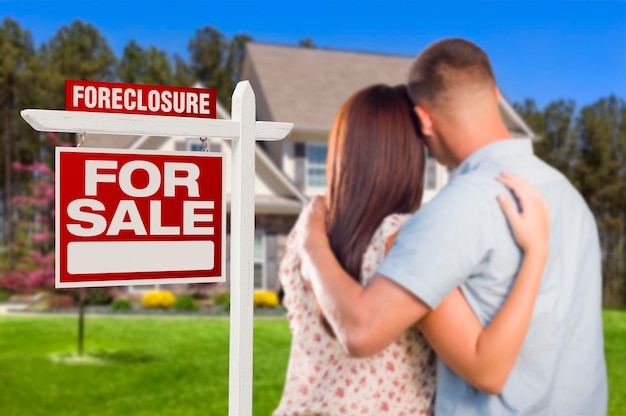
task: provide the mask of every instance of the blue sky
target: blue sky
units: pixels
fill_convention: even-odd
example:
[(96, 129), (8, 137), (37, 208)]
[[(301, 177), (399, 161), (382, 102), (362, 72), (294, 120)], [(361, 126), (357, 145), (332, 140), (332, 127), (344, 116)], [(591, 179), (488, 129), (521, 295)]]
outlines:
[(238, 33), (248, 34), (259, 42), (295, 45), (302, 38), (311, 37), (319, 47), (412, 56), (433, 41), (445, 37), (464, 37), (477, 43), (490, 55), (499, 85), (509, 99), (515, 101), (533, 97), (541, 106), (560, 98), (574, 99), (580, 107), (612, 93), (626, 99), (626, 1), (446, 1), (389, 0), (385, 1), (354, 0), (350, 1), (307, 0), (297, 1), (274, 0), (270, 1), (159, 1), (133, 2), (129, 0), (89, 1), (0, 0), (0, 17), (13, 17), (31, 32), (37, 45), (48, 40), (62, 25), (68, 25), (75, 19), (91, 22), (102, 34), (119, 57), (128, 40), (134, 39), (144, 47), (153, 45), (172, 53), (187, 57), (187, 44), (197, 29), (206, 25), (213, 26), (229, 37)]

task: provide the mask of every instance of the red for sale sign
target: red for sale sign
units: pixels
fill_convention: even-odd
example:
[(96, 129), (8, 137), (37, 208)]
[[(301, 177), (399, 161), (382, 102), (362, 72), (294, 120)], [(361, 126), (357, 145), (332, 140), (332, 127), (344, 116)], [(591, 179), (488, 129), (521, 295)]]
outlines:
[(225, 218), (224, 159), (222, 153), (194, 152), (167, 152), (112, 149), (56, 148), (56, 288), (211, 282), (223, 282), (225, 267)]
[(211, 88), (195, 88), (118, 83), (71, 80), (66, 80), (66, 104), (65, 109), (69, 111), (78, 111), (170, 116), (205, 118), (216, 118), (216, 90)]

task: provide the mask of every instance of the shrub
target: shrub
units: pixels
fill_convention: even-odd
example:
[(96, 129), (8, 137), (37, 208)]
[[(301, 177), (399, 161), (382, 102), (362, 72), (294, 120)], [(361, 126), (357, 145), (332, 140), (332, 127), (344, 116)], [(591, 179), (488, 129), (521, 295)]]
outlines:
[(199, 305), (197, 301), (191, 296), (187, 295), (181, 295), (177, 297), (176, 296), (176, 300), (174, 304), (174, 309), (182, 311), (195, 311), (199, 309)]
[(168, 291), (152, 291), (144, 294), (142, 298), (142, 303), (145, 308), (160, 308), (169, 309), (174, 305), (175, 299), (174, 295)]
[(1, 290), (0, 291), (0, 302), (3, 302), (9, 300), (10, 296), (9, 292)]
[(279, 304), (279, 300), (277, 294), (271, 291), (258, 290), (254, 292), (254, 308), (260, 307), (264, 307), (273, 308)]
[[(85, 305), (109, 305), (113, 300), (112, 296), (109, 289), (105, 288), (92, 288), (90, 289), (86, 289), (85, 301)], [(75, 290), (70, 292), (73, 299), (76, 304), (80, 304), (80, 290)]]
[(115, 299), (111, 304), (111, 308), (114, 310), (128, 310), (132, 309), (132, 304), (129, 300), (119, 298), (121, 299)]
[(86, 303), (88, 305), (108, 305), (114, 300), (108, 289), (95, 288), (97, 289), (90, 289), (87, 296)]
[(230, 292), (226, 291), (222, 292), (216, 292), (213, 296), (213, 300), (214, 304), (222, 306), (224, 306), (230, 303)]

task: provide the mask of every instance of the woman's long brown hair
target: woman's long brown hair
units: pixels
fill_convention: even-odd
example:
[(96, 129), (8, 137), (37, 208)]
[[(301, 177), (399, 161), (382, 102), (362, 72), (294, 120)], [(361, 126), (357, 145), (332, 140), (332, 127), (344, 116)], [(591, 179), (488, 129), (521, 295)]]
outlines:
[(329, 151), (327, 160), (328, 200), (327, 229), (332, 250), (343, 268), (357, 281), (361, 281), (361, 265), (363, 256), (375, 232), (385, 217), (393, 213), (410, 213), (419, 208), (422, 199), (425, 158), (424, 144), (420, 136), (421, 128), (405, 86), (374, 85), (357, 92), (342, 106), (335, 120), (329, 139)]

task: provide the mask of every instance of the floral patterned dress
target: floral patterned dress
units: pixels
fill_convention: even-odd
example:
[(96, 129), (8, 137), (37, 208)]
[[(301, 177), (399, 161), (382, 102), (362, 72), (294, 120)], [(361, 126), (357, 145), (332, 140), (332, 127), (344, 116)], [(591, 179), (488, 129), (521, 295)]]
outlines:
[[(315, 307), (314, 297), (303, 284), (299, 271), (300, 260), (295, 251), (293, 232), (287, 241), (287, 252), (281, 264), (280, 277), (285, 293), (283, 302), (288, 310), (287, 316), (292, 334), (292, 344), (283, 395), (273, 416), (316, 415), (432, 415), (435, 387), (435, 370), (434, 353), (416, 327), (412, 327), (401, 335), (393, 344), (374, 356), (366, 358), (355, 358), (348, 355), (336, 340), (331, 337), (324, 331)], [(365, 286), (369, 283), (385, 254), (385, 242), (398, 231), (409, 216), (394, 214), (385, 218), (375, 233), (363, 257), (362, 270)]]

